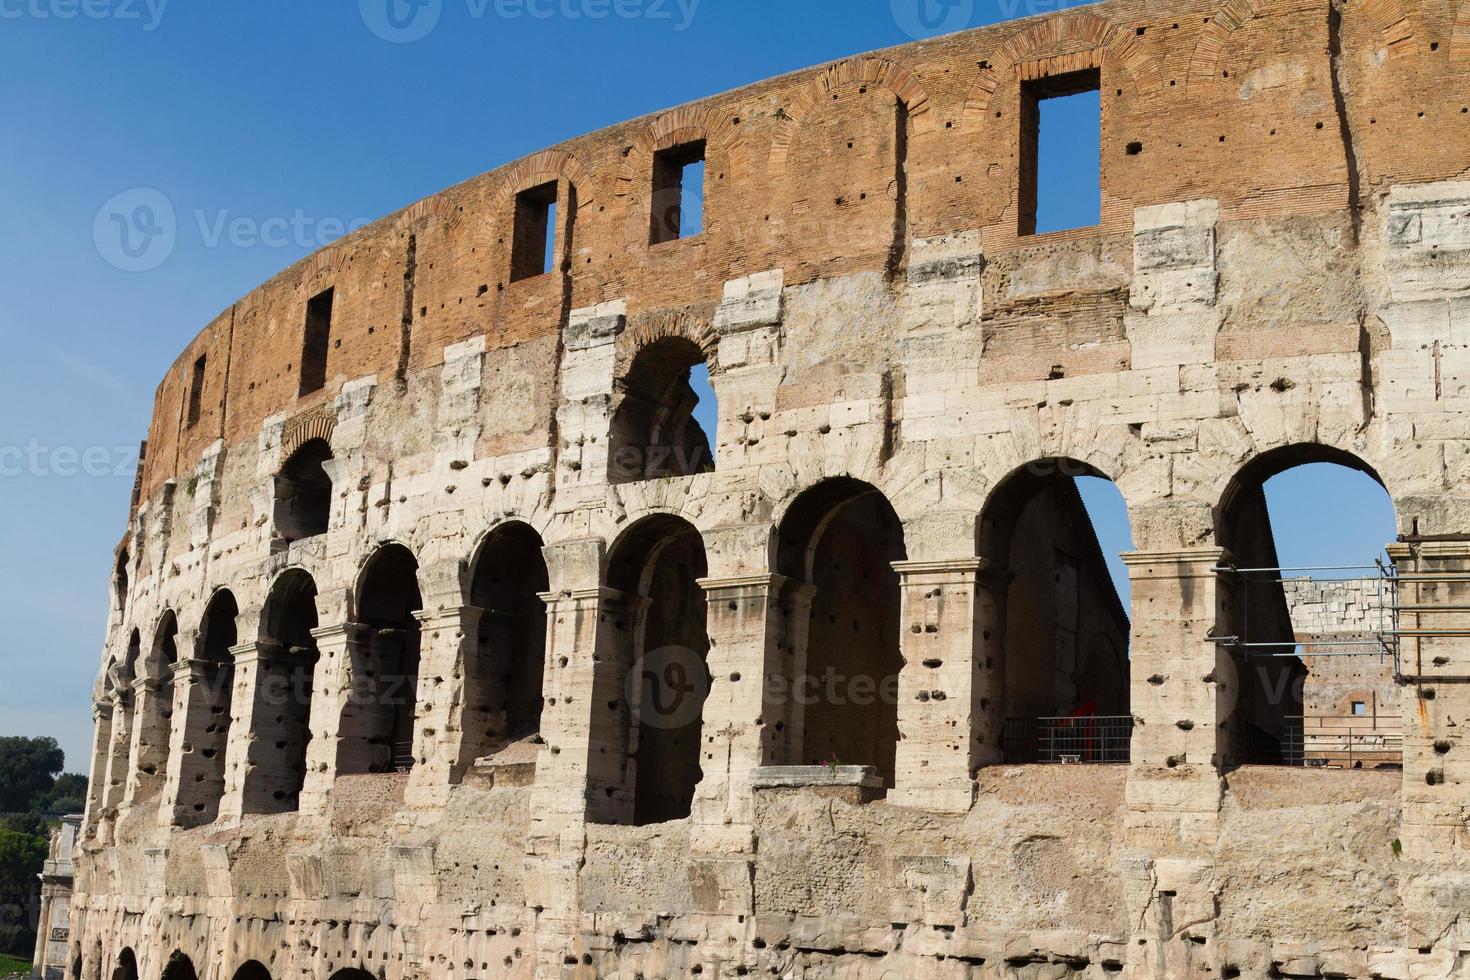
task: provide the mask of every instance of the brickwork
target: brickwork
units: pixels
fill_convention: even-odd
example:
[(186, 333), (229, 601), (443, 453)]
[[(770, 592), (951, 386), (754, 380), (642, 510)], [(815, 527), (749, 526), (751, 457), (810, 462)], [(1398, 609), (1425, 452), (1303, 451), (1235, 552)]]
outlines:
[[(1470, 558), (1470, 278), (1470, 55), (1450, 7), (1426, 2), (1108, 2), (816, 67), (588, 135), (453, 187), (346, 238), (262, 285), (207, 326), (160, 383), (98, 682), (93, 782), (71, 904), (72, 962), (84, 980), (121, 976), (301, 977), (670, 977), (1335, 976), (1407, 979), (1465, 976), (1469, 757), (1465, 574)], [(1221, 562), (1274, 563), (1260, 487), (1284, 467), (1319, 460), (1371, 471), (1393, 498), (1402, 539), (1390, 552), (1402, 575), (1419, 575), (1399, 691), (1402, 773), (1240, 768), (1237, 732), (1279, 721), (1283, 705), (1221, 638), (1242, 633), (1245, 596)], [(1100, 224), (1024, 236), (1027, 86), (1059, 73), (1096, 69), (1101, 96)], [(1066, 714), (1089, 688), (1133, 720), (1129, 765), (1031, 766), (1005, 758), (1007, 712)], [(1132, 522), (1132, 606), (1124, 623), (1065, 493), (1081, 475), (1114, 480)], [(657, 153), (705, 141), (704, 233), (651, 245)], [(518, 194), (556, 187), (553, 270), (512, 277)], [(698, 448), (681, 371), (703, 357), (719, 402), (712, 467), (677, 462)], [(297, 454), (311, 444), (331, 487), (325, 533), (305, 533), (281, 495), (322, 482)], [(333, 292), (324, 367), (308, 347), (308, 303)], [(815, 673), (858, 667), (840, 696), (798, 697)], [(234, 608), (234, 644), (221, 653), (210, 609)], [(326, 383), (302, 395), (302, 354)], [(204, 357), (197, 420), (189, 421), (193, 372)], [(896, 671), (890, 699), (864, 686)]]

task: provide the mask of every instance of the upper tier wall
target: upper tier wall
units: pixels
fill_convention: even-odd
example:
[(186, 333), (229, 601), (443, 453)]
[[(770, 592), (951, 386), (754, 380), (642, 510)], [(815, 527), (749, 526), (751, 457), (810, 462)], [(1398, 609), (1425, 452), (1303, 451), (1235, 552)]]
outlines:
[[(383, 381), (440, 363), (445, 345), (483, 333), (492, 349), (555, 334), (570, 310), (625, 297), (631, 314), (716, 303), (726, 281), (765, 269), (784, 268), (787, 286), (855, 270), (901, 270), (911, 240), (980, 228), (986, 256), (1068, 240), (1129, 234), (1135, 206), (1200, 198), (1219, 200), (1222, 221), (1342, 209), (1394, 183), (1435, 180), (1464, 170), (1470, 15), (1449, 2), (1349, 4), (1336, 26), (1328, 0), (1184, 2), (1162, 13), (1156, 5), (1120, 0), (922, 42), (784, 76), (575, 139), (442, 192), (330, 246), (262, 285), (219, 316), (182, 353), (157, 389), (143, 483), (145, 498), (192, 465), (216, 439), (230, 445), (256, 436), (265, 418), (331, 402), (347, 379), (373, 374)], [(1030, 237), (1019, 235), (1020, 82), (1094, 64), (1101, 70), (1101, 222), (1097, 227)], [(705, 233), (695, 238), (649, 246), (653, 152), (695, 138), (709, 143)], [(560, 272), (511, 283), (509, 245), (516, 192), (554, 180), (576, 199), (574, 226)], [(296, 397), (307, 299), (334, 286), (333, 336), (323, 389), (303, 399)], [(187, 423), (191, 376), (199, 356), (207, 357), (199, 419)]]

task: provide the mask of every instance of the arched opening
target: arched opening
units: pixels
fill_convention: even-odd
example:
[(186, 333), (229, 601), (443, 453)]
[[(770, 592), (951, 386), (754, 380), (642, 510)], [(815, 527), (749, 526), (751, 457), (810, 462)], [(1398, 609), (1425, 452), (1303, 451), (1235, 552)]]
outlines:
[[(704, 428), (715, 415), (712, 389), (708, 388), (705, 355), (698, 345), (683, 337), (667, 337), (648, 344), (637, 353), (626, 375), (617, 382), (609, 449), (609, 482), (620, 483), (709, 472), (716, 468), (711, 439)], [(703, 390), (697, 393), (695, 383)]]
[(330, 980), (377, 980), (372, 974), (360, 969), (352, 968), (346, 968), (338, 971), (331, 976)]
[(546, 607), (540, 596), (550, 589), (540, 536), (527, 523), (511, 522), (489, 534), (474, 560), (469, 605), (480, 609), (476, 663), (466, 670), (466, 715), (463, 726), (465, 747), (460, 756), (465, 766), (539, 730), (543, 701), (542, 687), (546, 637)]
[(1107, 494), (1117, 506), (1109, 509), (1115, 546), (1132, 547), (1126, 509), (1117, 488), (1094, 468), (1072, 459), (1054, 458), (1027, 463), (996, 486), (981, 515), (978, 553), (987, 563), (994, 632), (1000, 635), (999, 668), (1003, 686), (1001, 751), (1009, 763), (1129, 762), (1131, 737), (1128, 584), (1125, 576), (1110, 570), (1108, 555), (1079, 484), (1085, 484), (1090, 495)]
[(139, 976), (136, 958), (132, 948), (124, 948), (119, 955), (114, 969), (112, 973), (112, 980), (138, 980)]
[(118, 554), (115, 570), (114, 581), (115, 600), (120, 617), (126, 614), (129, 580), (128, 565), (129, 557), (126, 549), (121, 549)]
[(334, 457), (325, 439), (313, 439), (304, 443), (290, 456), (275, 479), (274, 490), (274, 533), (272, 545), (274, 551), (283, 550), (294, 542), (326, 533), (329, 527), (332, 498), (332, 482), (323, 464)]
[(161, 619), (155, 635), (154, 644), (145, 666), (145, 681), (137, 709), (139, 715), (136, 759), (137, 785), (134, 800), (145, 800), (155, 795), (161, 787), (168, 768), (174, 709), (175, 673), (178, 664), (177, 643), (177, 621), (174, 613), (168, 610)]
[(233, 980), (272, 980), (269, 970), (262, 964), (257, 961), (250, 961), (238, 968), (233, 976)]
[(112, 702), (112, 714), (105, 779), (102, 801), (105, 809), (113, 809), (119, 805), (126, 791), (132, 745), (132, 729), (134, 718), (134, 692), (132, 686), (141, 661), (141, 632), (135, 628), (130, 635), (128, 646), (122, 663), (111, 665), (103, 686)]
[(179, 951), (175, 951), (169, 958), (161, 975), (161, 980), (198, 980), (192, 960), (186, 955)]
[(804, 669), (798, 668), (793, 694), (805, 707), (800, 717), (801, 739), (792, 743), (803, 763), (811, 765), (866, 765), (875, 767), (886, 788), (893, 788), (898, 734), (897, 685), (902, 662), (899, 633), (900, 603), (899, 578), (891, 563), (907, 558), (902, 523), (888, 501), (875, 487), (854, 479), (837, 477), (810, 488), (794, 501), (778, 531), (776, 569), (782, 575), (812, 587)]
[(274, 813), (296, 811), (305, 777), (307, 752), (311, 739), (310, 716), (315, 667), (320, 655), (312, 631), (317, 629), (316, 586), (310, 574), (294, 568), (281, 575), (273, 585), (262, 611), (258, 648), (255, 716), (255, 730), (250, 733), (243, 777), (243, 808), (245, 813)]
[(233, 594), (228, 589), (220, 589), (212, 596), (200, 625), (198, 640), (199, 659), (202, 665), (204, 724), (202, 730), (192, 727), (189, 744), (198, 756), (191, 775), (180, 787), (180, 806), (189, 808), (189, 824), (208, 824), (216, 818), (225, 786), (225, 765), (231, 722), (234, 663), (231, 651), (238, 643), (237, 619), (238, 607)]
[(629, 742), (630, 776), (634, 824), (646, 825), (689, 817), (694, 793), (703, 775), (700, 758), (703, 704), (709, 688), (706, 595), (698, 580), (708, 574), (703, 538), (688, 521), (669, 515), (657, 515), (640, 520), (625, 531), (609, 551), (607, 585), (623, 594), (631, 615), (631, 667), (625, 689), (633, 719)]
[(1397, 533), (1393, 502), (1375, 471), (1353, 454), (1319, 444), (1299, 444), (1270, 451), (1248, 462), (1227, 487), (1216, 513), (1217, 538), (1233, 571), (1222, 576), (1223, 624), (1237, 691), (1226, 722), (1231, 760), (1237, 764), (1268, 764), (1339, 768), (1377, 768), (1403, 764), (1402, 716), (1392, 654), (1396, 618), (1391, 564), (1383, 550)]
[(341, 773), (407, 772), (414, 766), (413, 743), (420, 651), (420, 625), (415, 615), (423, 606), (417, 579), (418, 564), (411, 552), (400, 544), (382, 546), (367, 562), (358, 585), (355, 622), (357, 626), (354, 691), (343, 720), (344, 744), (338, 767)]

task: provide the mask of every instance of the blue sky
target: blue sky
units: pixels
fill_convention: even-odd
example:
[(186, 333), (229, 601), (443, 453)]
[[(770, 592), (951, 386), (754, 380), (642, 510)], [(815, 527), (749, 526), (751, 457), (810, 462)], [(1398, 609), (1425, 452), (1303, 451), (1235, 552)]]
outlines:
[[(6, 221), (0, 240), (0, 503), (0, 613), (8, 627), (0, 692), (0, 734), (49, 734), (60, 738), (72, 769), (83, 769), (90, 743), (89, 694), (100, 652), (112, 547), (124, 534), (133, 456), (146, 428), (155, 384), (183, 346), (203, 325), (246, 291), (355, 223), (376, 218), (475, 174), (585, 131), (798, 68), (934, 33), (1057, 8), (1053, 0), (444, 0), (254, 0), (0, 0), (0, 72), (5, 88), (6, 138), (0, 141), (0, 201)], [(134, 261), (93, 230), (104, 205), (119, 195), (141, 195), (174, 210), (177, 232), (169, 249)]]

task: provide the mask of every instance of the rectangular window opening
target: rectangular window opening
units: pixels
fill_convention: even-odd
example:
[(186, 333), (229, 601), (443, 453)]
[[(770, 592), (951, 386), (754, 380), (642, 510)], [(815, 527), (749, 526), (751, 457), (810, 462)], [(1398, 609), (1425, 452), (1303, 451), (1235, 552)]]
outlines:
[(700, 235), (704, 229), (704, 205), (706, 142), (699, 141), (674, 147), (655, 154), (653, 170), (651, 245)]
[(1095, 68), (1023, 83), (1022, 89), (1020, 154), (1019, 233), (1025, 235), (1093, 226), (1100, 223), (1101, 174), (1100, 71)]
[(328, 351), (330, 342), (334, 289), (330, 288), (308, 301), (300, 370), (300, 381), (299, 396), (305, 396), (325, 387)]
[(555, 250), (558, 196), (557, 184), (553, 182), (518, 193), (516, 200), (512, 253), (511, 282), (545, 275), (557, 266)]
[(1365, 716), (1367, 713), (1367, 706), (1365, 702), (1361, 701), (1352, 701), (1352, 714), (1355, 716)]
[(187, 423), (190, 428), (196, 425), (201, 417), (202, 405), (202, 396), (207, 363), (207, 355), (202, 355), (194, 362), (187, 413)]

